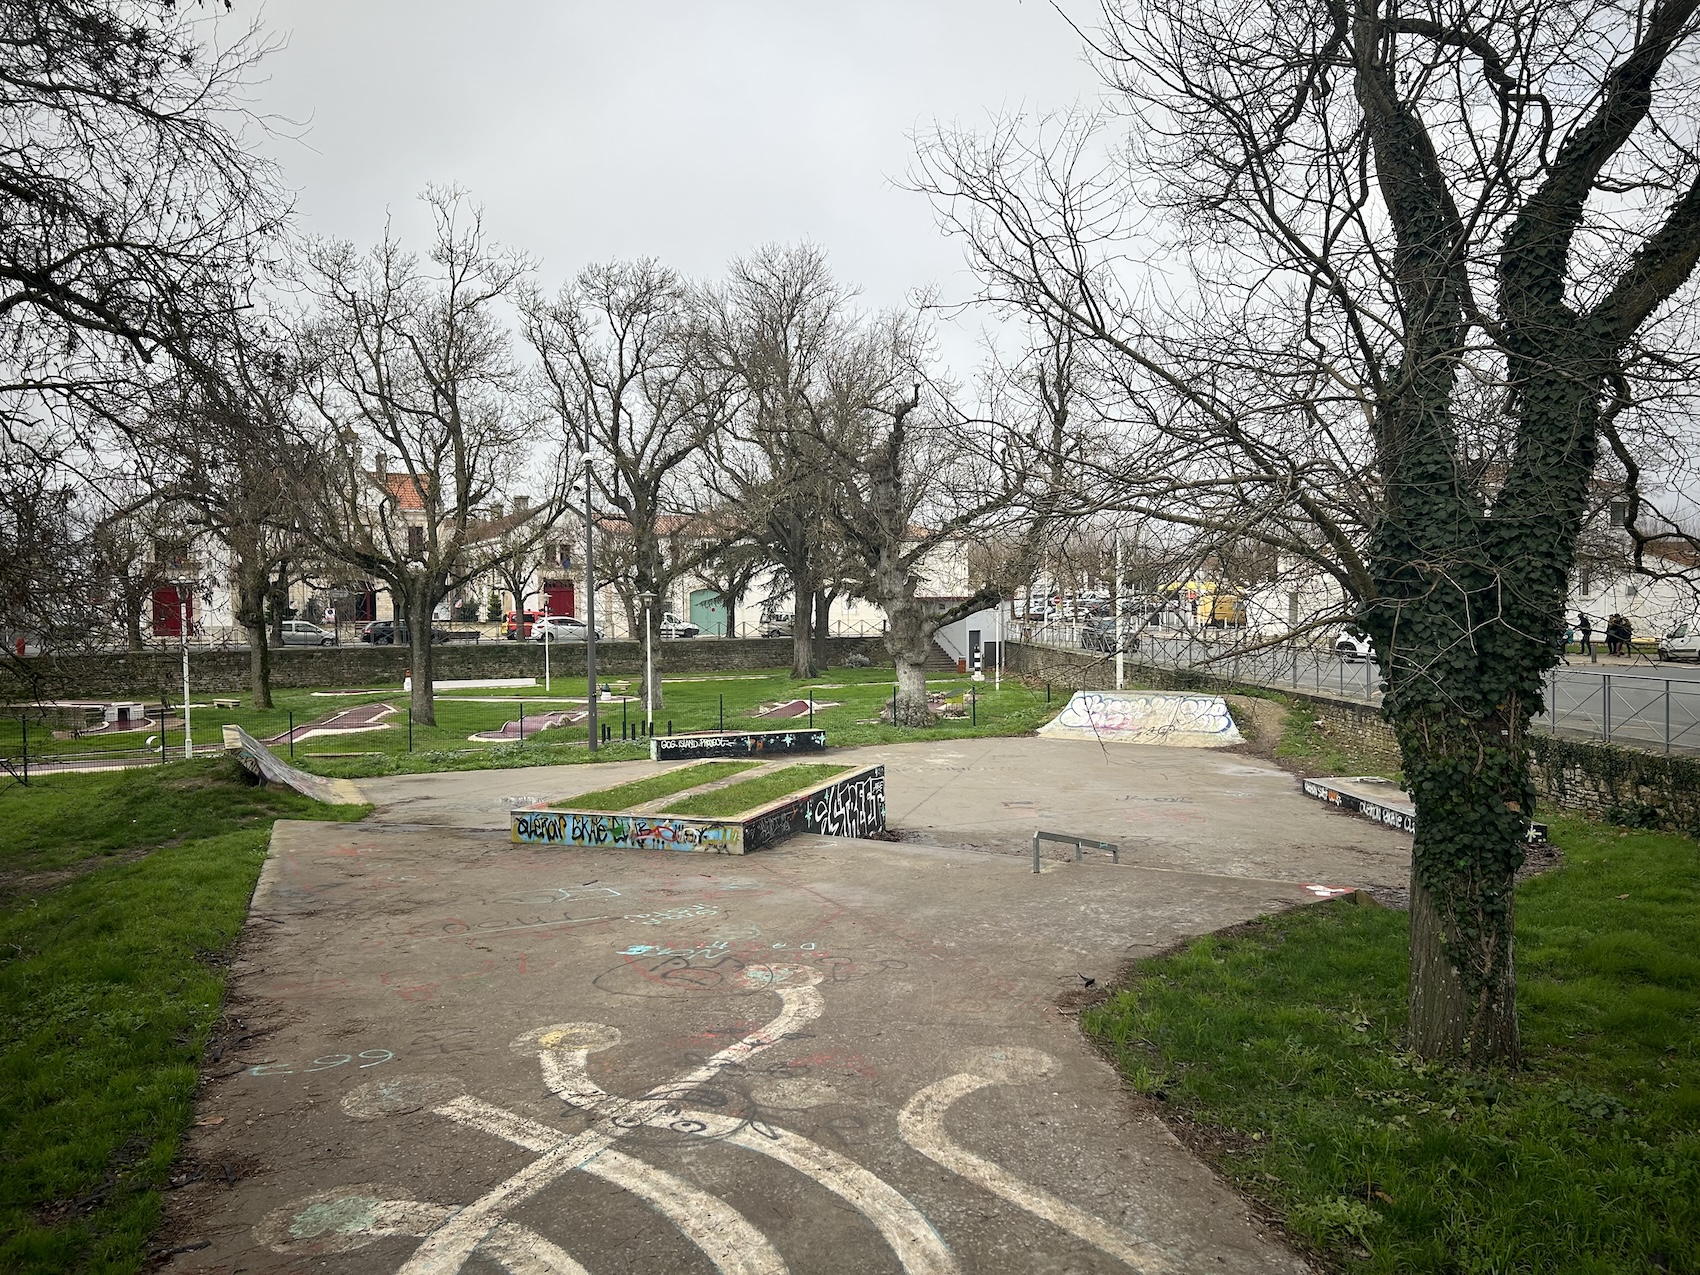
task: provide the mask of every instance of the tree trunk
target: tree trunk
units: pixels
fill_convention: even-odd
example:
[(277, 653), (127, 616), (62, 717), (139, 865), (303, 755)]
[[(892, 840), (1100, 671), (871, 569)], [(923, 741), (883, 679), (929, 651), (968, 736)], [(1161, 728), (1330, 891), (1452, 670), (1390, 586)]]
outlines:
[(833, 592), (824, 588), (816, 588), (814, 595), (813, 613), (814, 617), (814, 641), (818, 648), (824, 651), (826, 643), (830, 636), (830, 613), (832, 602), (835, 596)]
[(270, 688), (270, 642), (265, 619), (266, 579), (240, 578), (236, 581), (236, 619), (244, 629), (249, 649), (249, 676), (253, 707), (265, 709), (273, 706)]
[(1477, 1065), (1491, 1061), (1514, 1063), (1519, 1055), (1514, 968), (1514, 889), (1516, 869), (1522, 864), (1526, 817), (1533, 800), (1517, 704), (1506, 714), (1473, 721), (1453, 711), (1433, 709), (1398, 725), (1407, 780), (1418, 812), (1411, 881), (1409, 1036), (1411, 1048), (1424, 1058), (1460, 1058)]
[[(648, 632), (642, 629), (643, 612), (640, 607), (638, 615), (640, 626), (637, 630), (641, 644), (639, 654), (643, 670), (639, 677), (641, 702), (650, 706), (655, 714), (659, 715), (665, 703), (662, 676), (665, 653), (659, 630), (664, 602), (658, 590), (657, 597), (648, 612)], [(649, 673), (653, 661), (654, 686), (652, 699), (649, 686)]]
[(793, 665), (791, 676), (795, 679), (806, 679), (819, 676), (813, 639), (812, 604), (815, 590), (812, 575), (805, 564), (793, 562), (787, 565), (793, 581), (792, 635), (793, 639)]
[(905, 591), (898, 596), (882, 599), (889, 621), (884, 640), (895, 666), (897, 682), (896, 724), (917, 727), (931, 726), (936, 720), (928, 701), (925, 666), (930, 654), (931, 634), (926, 627), (921, 603)]
[(276, 564), (277, 576), (267, 581), (267, 591), (269, 595), (269, 627), (273, 644), (282, 647), (282, 626), (288, 604), (289, 561), (285, 559)]
[(420, 725), (435, 726), (434, 697), (434, 648), (431, 640), (432, 616), (436, 600), (424, 588), (408, 593), (406, 604), (410, 642), (412, 687), (410, 699), (413, 723)]
[(124, 619), (128, 651), (140, 652), (144, 646), (142, 626), (143, 608), (143, 594), (127, 592), (123, 595)]

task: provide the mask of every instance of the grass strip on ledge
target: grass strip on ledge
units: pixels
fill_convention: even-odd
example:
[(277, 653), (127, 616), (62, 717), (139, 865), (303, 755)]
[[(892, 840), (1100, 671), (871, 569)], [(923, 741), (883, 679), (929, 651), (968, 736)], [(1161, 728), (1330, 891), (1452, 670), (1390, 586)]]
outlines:
[(669, 771), (662, 774), (612, 787), (589, 792), (551, 804), (551, 808), (596, 811), (622, 811), (712, 782), (718, 781), (757, 767), (763, 763), (755, 761), (713, 761)]
[(730, 816), (761, 807), (784, 796), (812, 786), (850, 769), (847, 765), (819, 764), (801, 764), (791, 766), (745, 781), (688, 798), (665, 808), (664, 813), (714, 817)]
[(1523, 1067), (1475, 1072), (1423, 1061), (1404, 1049), (1407, 914), (1339, 904), (1312, 905), (1194, 941), (1175, 954), (1140, 962), (1110, 1000), (1082, 1014), (1082, 1024), (1137, 1090), (1163, 1103), (1177, 1127), (1217, 1168), (1345, 1270), (1379, 1272), (1700, 1272), (1700, 961), (1693, 938), (1700, 918), (1700, 848), (1691, 840), (1556, 817), (1550, 826), (1565, 865), (1520, 885), (1515, 906)]

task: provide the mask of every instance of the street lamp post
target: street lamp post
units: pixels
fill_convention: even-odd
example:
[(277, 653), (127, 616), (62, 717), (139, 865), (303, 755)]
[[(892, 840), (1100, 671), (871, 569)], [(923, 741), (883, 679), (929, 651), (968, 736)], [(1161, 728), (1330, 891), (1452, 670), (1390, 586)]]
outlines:
[[(178, 585), (178, 591), (183, 684), (184, 690), (184, 756), (186, 760), (193, 758), (190, 694), (190, 661), (188, 641), (189, 631), (189, 603), (182, 585)], [(162, 721), (161, 737), (163, 742), (164, 730)]]
[(646, 734), (653, 735), (653, 656), (651, 614), (651, 606), (657, 596), (651, 592), (645, 591), (639, 594), (644, 607), (645, 651), (646, 672), (645, 679)]
[(588, 729), (588, 748), (593, 753), (599, 750), (598, 708), (599, 698), (596, 668), (596, 642), (595, 607), (596, 589), (594, 559), (594, 528), (592, 502), (591, 461), (589, 446), (589, 427), (587, 418), (586, 433), (586, 447), (583, 459), (584, 512), (585, 528), (584, 566), (586, 601), (586, 654)]

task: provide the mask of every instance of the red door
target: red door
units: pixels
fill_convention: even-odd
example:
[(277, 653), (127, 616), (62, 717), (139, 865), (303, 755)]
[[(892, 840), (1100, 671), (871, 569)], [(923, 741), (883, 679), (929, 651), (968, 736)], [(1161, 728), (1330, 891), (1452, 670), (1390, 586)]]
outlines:
[(186, 587), (164, 586), (154, 590), (152, 596), (153, 619), (152, 624), (153, 634), (158, 637), (183, 637), (182, 622), (185, 616), (189, 619), (190, 635), (194, 632), (193, 618), (194, 612), (192, 591)]
[(575, 589), (572, 581), (546, 581), (543, 586), (544, 606), (546, 614), (572, 617), (576, 616), (575, 605)]

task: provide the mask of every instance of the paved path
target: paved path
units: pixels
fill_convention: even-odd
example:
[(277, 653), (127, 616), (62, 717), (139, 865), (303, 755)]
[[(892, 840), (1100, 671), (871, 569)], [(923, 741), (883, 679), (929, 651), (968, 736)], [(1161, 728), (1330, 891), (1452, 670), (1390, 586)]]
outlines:
[[(1305, 898), (1305, 881), (1397, 883), (1403, 837), (1304, 800), (1289, 776), (1234, 755), (1024, 739), (844, 751), (887, 762), (893, 824), (983, 847), (805, 838), (744, 858), (513, 847), (501, 832), (509, 802), (583, 790), (662, 769), (651, 763), (420, 776), (367, 783), (381, 809), (362, 825), (279, 824), (232, 985), (232, 1008), (254, 1036), (205, 1090), (188, 1152), (210, 1170), (174, 1195), (169, 1244), (207, 1243), (172, 1260), (170, 1271), (634, 1272), (1297, 1272), (1303, 1265), (1251, 1223), (1237, 1198), (1130, 1100), (1075, 1027), (1080, 974), (1107, 979), (1124, 959)], [(1038, 816), (1085, 835), (1118, 833), (1140, 848), (1133, 866), (1050, 862), (1036, 878), (1020, 854)]]

